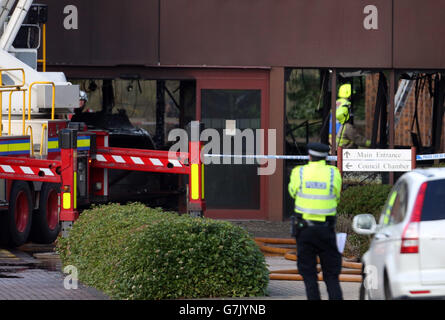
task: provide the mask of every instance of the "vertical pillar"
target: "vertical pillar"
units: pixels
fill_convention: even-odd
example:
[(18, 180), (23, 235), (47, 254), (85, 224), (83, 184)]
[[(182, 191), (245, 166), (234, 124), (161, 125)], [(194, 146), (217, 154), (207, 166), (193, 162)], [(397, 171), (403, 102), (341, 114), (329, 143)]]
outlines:
[[(285, 125), (285, 69), (281, 67), (273, 67), (270, 72), (270, 90), (268, 114), (269, 120), (268, 126), (264, 129), (276, 129), (276, 141), (268, 141), (268, 143), (276, 143), (276, 154), (280, 155), (284, 154), (285, 148), (284, 123)], [(271, 175), (266, 176), (268, 183), (266, 184), (268, 200), (267, 205), (268, 220), (273, 221), (283, 221), (283, 215), (285, 216), (283, 211), (285, 198), (284, 193), (287, 189), (283, 187), (288, 184), (289, 181), (283, 181), (284, 179), (288, 179), (285, 173), (285, 160), (276, 160), (276, 166), (275, 173)]]
[(332, 156), (337, 154), (336, 141), (336, 110), (337, 90), (336, 91), (337, 83), (337, 70), (333, 68), (331, 75), (331, 112), (332, 116), (331, 119), (332, 123), (331, 146), (331, 152)]
[(191, 216), (202, 217), (206, 207), (204, 197), (204, 166), (201, 160), (201, 148), (200, 133), (202, 128), (199, 121), (192, 121), (189, 126), (189, 135), (190, 139), (189, 146), (189, 154), (190, 172), (189, 177), (188, 200), (188, 211)]
[(102, 91), (102, 98), (103, 96), (102, 103), (102, 110), (106, 113), (110, 114), (112, 113), (112, 109), (114, 105), (114, 97), (113, 84), (113, 80), (109, 79), (105, 79), (103, 80)]
[(156, 90), (156, 123), (155, 138), (155, 142), (158, 148), (164, 146), (164, 132), (165, 128), (164, 124), (165, 108), (165, 81), (161, 80), (158, 80)]
[[(396, 80), (395, 71), (393, 68), (390, 73), (389, 104), (388, 109), (389, 117), (388, 115), (389, 127), (389, 133), (388, 131), (389, 139), (389, 148), (392, 149), (394, 148), (395, 132), (394, 120), (395, 100), (395, 96)], [(392, 186), (394, 183), (394, 172), (390, 172), (389, 175), (389, 182)]]
[(62, 182), (61, 189), (61, 201), (60, 220), (62, 223), (62, 228), (63, 234), (66, 234), (74, 221), (78, 218), (77, 205), (77, 194), (76, 190), (77, 186), (77, 130), (71, 129), (61, 129), (59, 136), (59, 145), (61, 152), (61, 164), (62, 162), (61, 173)]
[(415, 147), (411, 147), (411, 155), (412, 169), (413, 171), (416, 167), (416, 149)]
[(337, 167), (339, 170), (341, 175), (343, 176), (343, 172), (342, 168), (343, 164), (343, 148), (341, 147), (338, 148), (337, 159)]

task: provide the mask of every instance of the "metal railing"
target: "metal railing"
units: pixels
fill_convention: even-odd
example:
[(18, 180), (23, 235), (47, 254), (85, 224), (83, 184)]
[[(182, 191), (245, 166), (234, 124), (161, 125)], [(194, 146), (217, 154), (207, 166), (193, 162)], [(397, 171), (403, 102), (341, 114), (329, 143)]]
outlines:
[[(34, 157), (33, 136), (33, 132), (31, 124), (26, 128), (26, 120), (31, 120), (32, 87), (35, 85), (52, 85), (52, 91), (51, 114), (51, 120), (54, 120), (55, 116), (55, 86), (54, 82), (44, 81), (36, 81), (31, 83), (27, 89), (23, 88), (25, 84), (25, 71), (21, 68), (13, 68), (9, 69), (0, 69), (0, 107), (2, 108), (0, 114), (0, 136), (2, 136), (3, 120), (3, 92), (9, 92), (8, 122), (8, 135), (10, 136), (12, 131), (11, 127), (12, 105), (12, 96), (14, 92), (23, 92), (22, 133), (23, 135), (27, 135), (30, 131), (31, 147), (31, 153)], [(9, 72), (11, 71), (21, 71), (23, 76), (23, 80), (21, 84), (7, 85), (3, 85), (1, 77), (3, 72)], [(47, 125), (43, 123), (42, 127), (40, 149), (40, 155), (43, 155), (44, 137), (45, 133), (47, 130)], [(28, 114), (26, 118), (26, 91), (29, 90), (28, 101)]]
[[(52, 85), (52, 91), (51, 114), (51, 120), (54, 120), (55, 116), (55, 86), (54, 82), (44, 81), (37, 81), (33, 82), (29, 85), (28, 89), (23, 88), (25, 84), (25, 73), (23, 68), (11, 68), (9, 69), (0, 69), (0, 109), (1, 107), (0, 116), (0, 136), (2, 136), (3, 120), (3, 92), (9, 92), (8, 122), (8, 134), (10, 137), (12, 130), (11, 131), (12, 96), (14, 92), (23, 92), (22, 127), (22, 135), (28, 135), (28, 131), (30, 131), (31, 147), (31, 153), (34, 157), (33, 136), (33, 132), (31, 124), (26, 128), (26, 121), (31, 119), (32, 86), (37, 85)], [(21, 84), (7, 85), (3, 85), (2, 80), (2, 76), (3, 72), (10, 72), (13, 71), (21, 71), (23, 76), (23, 80)], [(43, 155), (44, 135), (47, 130), (47, 124), (43, 124), (42, 127), (40, 149), (40, 155)], [(28, 100), (28, 115), (26, 120), (26, 92), (28, 90), (29, 91)]]
[(28, 115), (28, 120), (31, 120), (31, 105), (32, 87), (37, 84), (42, 84), (51, 85), (52, 87), (52, 97), (51, 116), (51, 120), (54, 120), (55, 114), (55, 86), (54, 82), (46, 81), (34, 81), (36, 82), (32, 82), (29, 86), (29, 96)]
[[(55, 86), (54, 82), (44, 81), (38, 81), (31, 83), (29, 86), (29, 95), (28, 116), (28, 120), (31, 120), (31, 99), (32, 93), (31, 95), (32, 90), (31, 90), (34, 85), (38, 84), (42, 84), (51, 85), (52, 87), (52, 94), (51, 115), (51, 120), (54, 120), (55, 116)], [(41, 136), (40, 151), (40, 156), (44, 155), (43, 154), (44, 138), (44, 134), (46, 130), (47, 132), (47, 126), (46, 124), (42, 124)]]
[[(26, 89), (16, 89), (14, 90), (10, 90), (9, 97), (8, 117), (8, 134), (10, 137), (11, 133), (11, 119), (12, 99), (12, 94), (15, 92), (23, 92), (23, 106), (22, 125), (22, 134), (25, 135), (25, 122), (26, 102)], [(0, 121), (2, 122), (2, 120), (0, 117)]]
[[(8, 135), (11, 135), (11, 120), (12, 98), (12, 93), (17, 92), (23, 91), (23, 126), (22, 132), (24, 136), (25, 132), (25, 121), (26, 99), (26, 89), (22, 89), (26, 82), (25, 73), (23, 68), (7, 68), (5, 69), (0, 69), (0, 106), (1, 110), (0, 115), (0, 137), (3, 133), (3, 124), (2, 120), (3, 110), (3, 92), (9, 92), (8, 122), (9, 127), (8, 130)], [(22, 74), (22, 81), (20, 84), (6, 85), (3, 84), (2, 79), (3, 72), (10, 72), (12, 71), (20, 71)], [(5, 88), (7, 90), (1, 90)]]
[[(3, 102), (2, 99), (3, 93), (8, 92), (9, 92), (8, 116), (8, 135), (11, 135), (11, 121), (12, 99), (12, 94), (15, 92), (23, 92), (23, 106), (22, 111), (23, 109), (22, 119), (23, 123), (22, 124), (22, 134), (25, 135), (25, 123), (26, 101), (26, 93), (27, 89), (23, 89), (15, 88), (17, 89), (0, 90), (0, 105), (1, 107)], [(0, 114), (0, 122), (1, 126), (0, 131), (0, 136), (2, 136), (3, 132), (2, 127), (3, 129), (3, 111), (1, 111)]]
[[(0, 89), (11, 88), (20, 88), (24, 86), (25, 84), (25, 73), (23, 68), (9, 68), (7, 69), (0, 69)], [(5, 85), (3, 85), (1, 78), (3, 74), (3, 72), (10, 72), (13, 71), (21, 71), (22, 73), (23, 79), (21, 84)]]
[(46, 24), (43, 24), (42, 27), (42, 43), (43, 41), (42, 50), (42, 59), (38, 59), (37, 61), (38, 63), (42, 63), (42, 71), (45, 72), (46, 72)]
[(33, 158), (34, 156), (34, 152), (33, 135), (32, 127), (33, 126), (29, 125), (28, 126), (26, 129), (25, 135), (28, 135), (28, 129), (30, 129), (30, 144), (31, 154)]
[(47, 129), (47, 124), (42, 124), (41, 138), (40, 149), (40, 156), (44, 155), (43, 154), (43, 148), (45, 139), (44, 134)]

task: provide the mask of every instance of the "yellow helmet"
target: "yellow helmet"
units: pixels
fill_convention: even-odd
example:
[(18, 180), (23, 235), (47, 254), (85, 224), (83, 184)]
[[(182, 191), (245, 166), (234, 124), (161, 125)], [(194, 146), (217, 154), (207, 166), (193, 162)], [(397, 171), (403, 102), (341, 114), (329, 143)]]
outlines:
[(347, 83), (340, 86), (338, 93), (338, 97), (340, 98), (344, 98), (346, 99), (350, 97), (352, 92), (352, 88), (351, 84)]
[(336, 109), (336, 117), (338, 121), (342, 124), (343, 124), (349, 120), (350, 116), (349, 112), (349, 108), (345, 105), (343, 105)]

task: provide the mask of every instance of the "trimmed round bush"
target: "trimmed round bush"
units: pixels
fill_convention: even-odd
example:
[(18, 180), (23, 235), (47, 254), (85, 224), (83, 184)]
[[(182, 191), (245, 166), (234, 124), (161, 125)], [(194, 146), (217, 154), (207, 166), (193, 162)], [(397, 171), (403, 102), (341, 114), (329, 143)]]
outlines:
[(265, 296), (269, 275), (263, 254), (248, 233), (242, 228), (227, 222), (201, 218), (192, 218), (186, 215), (180, 216), (175, 213), (149, 208), (137, 203), (123, 206), (116, 204), (99, 206), (83, 212), (67, 238), (60, 239), (57, 246), (64, 265), (73, 265), (77, 268), (80, 281), (103, 291), (114, 299), (161, 299), (225, 297)]

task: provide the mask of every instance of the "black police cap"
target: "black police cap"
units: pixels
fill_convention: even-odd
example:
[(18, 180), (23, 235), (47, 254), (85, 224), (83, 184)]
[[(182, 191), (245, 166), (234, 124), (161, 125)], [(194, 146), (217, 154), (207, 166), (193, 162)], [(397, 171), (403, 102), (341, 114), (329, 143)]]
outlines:
[(330, 148), (328, 145), (320, 143), (314, 142), (310, 143), (309, 142), (307, 146), (308, 150), (308, 153), (313, 156), (320, 157), (327, 157), (329, 153)]

